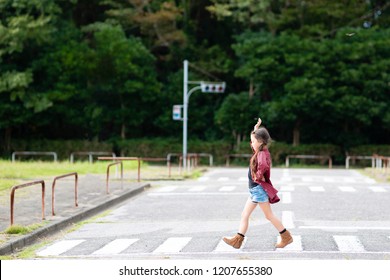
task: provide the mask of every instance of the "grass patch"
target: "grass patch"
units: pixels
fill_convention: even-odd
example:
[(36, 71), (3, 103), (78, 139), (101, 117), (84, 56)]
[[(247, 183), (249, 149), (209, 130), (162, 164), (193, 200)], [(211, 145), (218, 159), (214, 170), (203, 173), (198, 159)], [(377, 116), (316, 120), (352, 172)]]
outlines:
[[(79, 162), (71, 163), (66, 161), (62, 162), (44, 162), (40, 161), (32, 162), (12, 162), (4, 160), (0, 160), (0, 168), (1, 172), (0, 179), (24, 179), (35, 178), (45, 176), (56, 176), (64, 174), (73, 172), (77, 172), (82, 175), (87, 174), (104, 174), (110, 161), (99, 161), (91, 164), (87, 162)], [(137, 168), (137, 162), (133, 161), (124, 161), (123, 164), (125, 170)]]
[(22, 235), (32, 232), (37, 229), (43, 226), (44, 224), (45, 223), (41, 223), (37, 224), (33, 224), (28, 226), (14, 225), (11, 226), (7, 228), (4, 232), (6, 234), (19, 235), (17, 234)]

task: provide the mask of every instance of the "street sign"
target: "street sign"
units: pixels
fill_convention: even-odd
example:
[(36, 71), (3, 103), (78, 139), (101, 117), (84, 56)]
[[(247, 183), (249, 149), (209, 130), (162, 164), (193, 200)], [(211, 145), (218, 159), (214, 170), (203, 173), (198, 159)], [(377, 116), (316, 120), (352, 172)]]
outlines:
[(173, 114), (172, 116), (173, 120), (183, 120), (181, 112), (183, 107), (183, 105), (174, 105), (173, 108)]

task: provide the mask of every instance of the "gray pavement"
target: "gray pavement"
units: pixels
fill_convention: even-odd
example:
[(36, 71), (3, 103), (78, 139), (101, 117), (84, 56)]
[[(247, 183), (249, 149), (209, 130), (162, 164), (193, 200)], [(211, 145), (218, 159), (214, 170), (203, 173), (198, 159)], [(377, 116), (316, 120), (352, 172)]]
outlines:
[[(14, 201), (14, 225), (29, 226), (34, 225), (38, 225), (37, 229), (29, 233), (23, 235), (19, 234), (10, 234), (0, 233), (0, 255), (5, 255), (14, 253), (26, 246), (31, 245), (39, 239), (48, 236), (57, 232), (72, 224), (76, 223), (99, 213), (141, 192), (146, 188), (150, 187), (149, 183), (123, 179), (123, 183), (112, 175), (109, 184), (109, 194), (106, 193), (106, 182), (105, 175), (84, 175), (78, 177), (77, 199), (78, 203), (77, 208), (75, 205), (75, 183), (74, 176), (60, 179), (56, 184), (54, 194), (54, 211), (55, 215), (52, 215), (52, 185), (54, 177), (45, 179), (44, 212), (44, 221), (42, 218), (42, 189), (41, 185), (36, 185), (16, 190)], [(10, 192), (0, 196), (0, 232), (4, 232), (10, 225), (11, 217), (11, 211)]]

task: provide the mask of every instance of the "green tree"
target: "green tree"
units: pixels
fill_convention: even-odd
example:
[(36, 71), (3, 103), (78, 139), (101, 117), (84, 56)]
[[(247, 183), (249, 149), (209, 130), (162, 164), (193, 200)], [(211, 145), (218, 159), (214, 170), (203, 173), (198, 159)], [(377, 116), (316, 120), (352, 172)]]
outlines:
[(107, 131), (112, 135), (118, 134), (123, 140), (129, 136), (141, 136), (150, 126), (155, 116), (154, 108), (158, 107), (160, 85), (157, 80), (154, 68), (154, 58), (139, 39), (133, 37), (127, 38), (121, 27), (105, 23), (95, 23), (84, 28), (84, 31), (92, 35), (90, 42), (90, 52), (91, 68), (88, 74), (89, 80), (89, 90), (88, 104), (85, 109), (93, 125), (95, 136)]
[(5, 140), (5, 147), (8, 151), (11, 139), (12, 129), (26, 121), (33, 114), (44, 110), (52, 105), (50, 99), (41, 92), (30, 92), (28, 88), (35, 78), (31, 68), (31, 64), (43, 45), (50, 42), (52, 33), (56, 31), (55, 26), (55, 19), (61, 10), (54, 0), (22, 0), (18, 1), (2, 0), (0, 2), (0, 121), (0, 130), (4, 130)]
[(247, 139), (249, 131), (253, 128), (254, 123), (256, 122), (258, 111), (258, 99), (254, 99), (250, 98), (247, 92), (243, 92), (238, 94), (230, 93), (225, 99), (216, 113), (215, 118), (216, 123), (223, 132), (231, 136), (235, 141), (235, 147), (237, 150), (240, 146), (241, 141)]

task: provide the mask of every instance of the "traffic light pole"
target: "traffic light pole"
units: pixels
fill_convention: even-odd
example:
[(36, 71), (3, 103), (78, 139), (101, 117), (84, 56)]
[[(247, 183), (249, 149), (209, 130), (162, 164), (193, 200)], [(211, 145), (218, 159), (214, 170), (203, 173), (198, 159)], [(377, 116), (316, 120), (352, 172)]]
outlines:
[[(188, 109), (189, 99), (192, 93), (200, 89), (204, 92), (223, 92), (225, 88), (225, 83), (206, 82), (200, 81), (194, 82), (196, 81), (188, 82), (188, 64), (189, 66), (188, 60), (184, 60), (183, 63), (183, 103), (183, 153), (182, 151), (183, 157), (183, 169), (186, 170), (187, 166), (187, 143), (188, 121)], [(188, 84), (196, 84), (199, 85), (194, 87), (188, 92)], [(218, 84), (218, 89), (216, 88)]]
[(183, 170), (186, 170), (187, 154), (187, 132), (188, 112), (188, 99), (187, 95), (188, 87), (188, 61), (184, 59), (183, 65), (184, 69), (183, 90), (183, 153), (182, 151), (183, 157)]
[(187, 167), (187, 142), (188, 120), (188, 109), (189, 99), (192, 93), (197, 90), (202, 88), (199, 86), (193, 87), (189, 92), (188, 89), (188, 61), (184, 59), (183, 65), (184, 63), (184, 71), (183, 98), (183, 169), (185, 170)]

